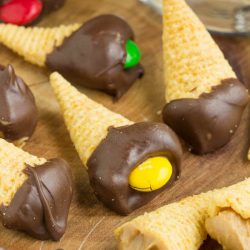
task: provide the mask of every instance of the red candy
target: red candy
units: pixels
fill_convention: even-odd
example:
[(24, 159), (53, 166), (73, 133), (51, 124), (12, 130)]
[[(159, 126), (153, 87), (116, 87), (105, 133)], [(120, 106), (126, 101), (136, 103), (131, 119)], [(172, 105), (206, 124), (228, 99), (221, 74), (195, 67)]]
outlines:
[(38, 17), (41, 13), (43, 6), (41, 1), (39, 0), (8, 0), (10, 1), (5, 1), (5, 3), (1, 5), (0, 6), (0, 20), (6, 23), (9, 23), (19, 25), (25, 25), (30, 23), (37, 19)]

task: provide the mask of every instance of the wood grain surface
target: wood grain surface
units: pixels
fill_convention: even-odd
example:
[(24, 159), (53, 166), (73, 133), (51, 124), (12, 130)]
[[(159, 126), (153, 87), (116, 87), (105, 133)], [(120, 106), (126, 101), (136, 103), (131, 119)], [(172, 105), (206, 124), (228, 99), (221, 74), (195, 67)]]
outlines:
[[(13, 64), (18, 74), (23, 77), (35, 95), (40, 115), (39, 123), (34, 135), (24, 149), (36, 155), (50, 158), (58, 156), (66, 159), (71, 165), (74, 177), (75, 189), (73, 201), (70, 211), (67, 230), (60, 242), (44, 241), (38, 241), (22, 233), (8, 230), (0, 225), (0, 247), (11, 250), (52, 250), (115, 249), (116, 247), (113, 231), (119, 225), (145, 212), (149, 212), (161, 206), (190, 195), (232, 184), (242, 180), (250, 175), (250, 165), (246, 158), (247, 149), (249, 144), (249, 109), (245, 112), (241, 125), (231, 142), (226, 146), (215, 153), (201, 157), (192, 155), (185, 148), (181, 177), (173, 187), (159, 195), (155, 200), (126, 217), (118, 216), (104, 207), (95, 197), (90, 187), (87, 175), (70, 140), (56, 101), (48, 82), (49, 71), (30, 65), (1, 45), (0, 63), (5, 64), (9, 63)], [(144, 78), (136, 83), (119, 102), (114, 103), (110, 97), (99, 92), (81, 89), (84, 93), (114, 110), (135, 121), (162, 121), (159, 112), (164, 104), (164, 89), (163, 78), (161, 32), (162, 34), (161, 17), (148, 8), (133, 0), (120, 1), (116, 0), (68, 0), (66, 5), (59, 11), (45, 18), (39, 25), (44, 26), (54, 26), (62, 23), (83, 22), (96, 15), (104, 13), (113, 13), (124, 17), (133, 27), (137, 36), (137, 40), (143, 53), (142, 61), (146, 70), (146, 74)], [(246, 85), (250, 87), (250, 38), (226, 38), (217, 36), (216, 40), (222, 48), (239, 75)], [(201, 250), (217, 250), (222, 249), (214, 242), (208, 240)]]

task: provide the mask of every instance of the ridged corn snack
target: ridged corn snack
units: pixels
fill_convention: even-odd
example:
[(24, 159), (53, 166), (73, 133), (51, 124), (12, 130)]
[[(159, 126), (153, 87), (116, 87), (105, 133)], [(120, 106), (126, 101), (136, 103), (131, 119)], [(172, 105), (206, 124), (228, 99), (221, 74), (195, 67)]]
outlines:
[(120, 115), (110, 111), (102, 105), (93, 101), (75, 88), (57, 72), (50, 75), (50, 82), (60, 106), (64, 119), (72, 140), (79, 155), (85, 167), (90, 156), (99, 144), (106, 136), (108, 132), (108, 128), (111, 126), (118, 127), (132, 124), (132, 122)]
[(21, 56), (27, 61), (33, 64), (44, 67), (46, 63), (46, 59), (47, 55), (53, 51), (55, 47), (59, 46), (63, 43), (64, 39), (72, 34), (76, 30), (80, 27), (80, 24), (64, 25), (59, 26), (54, 28), (32, 27), (22, 27), (10, 24), (0, 24), (0, 42), (14, 52)]
[[(240, 245), (244, 248), (232, 248), (234, 242), (230, 241), (233, 238), (239, 238), (241, 232), (247, 230), (245, 225), (238, 227), (240, 219), (247, 224), (250, 218), (249, 193), (250, 195), (250, 178), (235, 185), (225, 188), (212, 191), (184, 199), (179, 202), (167, 205), (153, 212), (144, 214), (121, 226), (115, 232), (118, 243), (118, 248), (122, 250), (144, 250), (148, 249), (171, 250), (198, 250), (207, 237), (208, 231), (212, 237), (219, 240), (221, 244), (226, 249), (232, 249), (236, 250), (241, 249), (248, 249), (244, 242), (249, 242), (245, 234), (240, 241)], [(225, 216), (225, 220), (216, 225), (212, 224), (214, 219), (218, 221), (218, 215), (222, 214)], [(232, 235), (227, 235), (229, 231)]]
[[(127, 214), (150, 201), (162, 190), (174, 182), (179, 174), (179, 167), (182, 153), (181, 146), (177, 137), (168, 127), (162, 124), (148, 122), (140, 123), (134, 123), (120, 115), (109, 110), (102, 105), (93, 101), (74, 87), (58, 73), (53, 73), (50, 77), (50, 82), (61, 109), (64, 119), (72, 140), (83, 164), (87, 167), (91, 185), (97, 197), (108, 207), (121, 214)], [(146, 178), (148, 182), (140, 182), (139, 178)], [(155, 156), (162, 156), (158, 158)]]
[(48, 239), (59, 240), (65, 232), (69, 208), (72, 196), (72, 184), (71, 175), (68, 164), (63, 160), (58, 158), (47, 160), (43, 158), (39, 158), (28, 153), (8, 142), (0, 138), (0, 218), (4, 226), (12, 229), (24, 231), (34, 237), (43, 240)]
[[(140, 50), (134, 40), (135, 38), (133, 30), (125, 20), (113, 15), (101, 15), (91, 19), (83, 24), (62, 25), (54, 28), (28, 27), (23, 27), (7, 24), (0, 24), (0, 42), (7, 47), (24, 58), (26, 61), (42, 67), (48, 67), (52, 72), (56, 71), (61, 73), (65, 78), (74, 83), (90, 88), (101, 90), (117, 98), (121, 97), (137, 79), (142, 77), (144, 72), (143, 68), (140, 64), (141, 56)], [(112, 47), (112, 53), (109, 52)]]
[(167, 103), (163, 111), (163, 119), (171, 128), (185, 140), (194, 153), (202, 154), (212, 152), (227, 144), (238, 127), (244, 109), (249, 101), (249, 96), (245, 87), (238, 81), (236, 76), (231, 67), (205, 27), (184, 0), (163, 0), (163, 49), (164, 71), (166, 90), (166, 99)]

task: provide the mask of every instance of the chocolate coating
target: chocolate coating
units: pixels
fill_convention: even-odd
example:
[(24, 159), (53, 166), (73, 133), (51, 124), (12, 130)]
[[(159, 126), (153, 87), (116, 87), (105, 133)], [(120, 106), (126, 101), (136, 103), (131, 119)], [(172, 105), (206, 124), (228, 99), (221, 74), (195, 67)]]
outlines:
[(38, 114), (36, 106), (34, 97), (28, 86), (24, 82), (20, 77), (16, 76), (15, 72), (12, 66), (8, 65), (7, 67), (0, 66), (0, 132), (5, 139), (11, 141), (18, 140), (24, 138), (29, 138), (33, 133), (37, 124)]
[(36, 238), (42, 240), (52, 239), (55, 240), (59, 240), (64, 233), (66, 228), (69, 209), (72, 197), (72, 180), (69, 166), (64, 160), (55, 158), (42, 165), (33, 168), (28, 166), (25, 172), (28, 176), (28, 178), (16, 193), (9, 206), (0, 206), (0, 216), (4, 225), (8, 228), (23, 231)]
[(223, 250), (222, 246), (216, 241), (212, 239), (208, 236), (206, 240), (204, 241), (202, 245), (199, 249), (200, 250)]
[(64, 40), (63, 44), (59, 47), (55, 48), (53, 52), (47, 56), (47, 66), (53, 71), (57, 71), (70, 81), (84, 86), (90, 88), (101, 90), (118, 98), (122, 96), (135, 81), (143, 75), (144, 71), (140, 64), (127, 70), (124, 69), (124, 64), (126, 60), (126, 43), (128, 39), (134, 40), (134, 34), (130, 26), (122, 19), (113, 15), (103, 15), (92, 19), (87, 22), (69, 37)]
[(166, 105), (163, 111), (163, 121), (167, 124), (181, 137), (190, 145), (193, 152), (199, 154), (203, 154), (215, 151), (216, 150), (228, 143), (238, 127), (244, 110), (249, 101), (249, 96), (245, 87), (236, 79), (224, 79), (220, 85), (214, 87), (210, 93), (204, 93), (197, 99), (183, 99), (175, 100), (167, 104)]
[[(182, 149), (177, 136), (169, 127), (163, 124), (148, 122), (143, 122), (127, 126), (116, 128), (111, 127), (106, 138), (102, 141), (93, 153), (87, 163), (90, 183), (97, 197), (108, 207), (118, 213), (123, 215), (128, 214), (137, 208), (144, 205), (151, 200), (162, 191), (171, 185), (179, 175), (182, 152)], [(162, 188), (156, 191), (148, 192), (148, 193), (136, 191), (129, 186), (129, 175), (134, 168), (152, 156), (166, 156), (170, 161), (173, 167), (173, 173), (170, 181)]]

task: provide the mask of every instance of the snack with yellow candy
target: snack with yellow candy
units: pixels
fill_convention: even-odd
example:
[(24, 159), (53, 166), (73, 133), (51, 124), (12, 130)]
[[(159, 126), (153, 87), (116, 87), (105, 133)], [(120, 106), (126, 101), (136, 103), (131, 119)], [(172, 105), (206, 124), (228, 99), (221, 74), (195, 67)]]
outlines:
[[(163, 124), (147, 122), (137, 123), (132, 122), (122, 116), (111, 111), (99, 104), (93, 101), (83, 94), (78, 91), (58, 73), (53, 73), (50, 78), (50, 82), (60, 106), (67, 127), (73, 142), (82, 162), (87, 167), (91, 185), (97, 197), (107, 206), (118, 213), (123, 214), (127, 214), (150, 201), (160, 192), (164, 190), (174, 182), (179, 174), (182, 151), (181, 146), (177, 137), (170, 128)], [(154, 185), (154, 190), (150, 192), (144, 192), (136, 190), (142, 188), (140, 178), (144, 178), (147, 173), (143, 170), (139, 170), (140, 174), (136, 173), (138, 169), (145, 162), (151, 161), (152, 173), (155, 173), (149, 181), (149, 186)], [(160, 180), (156, 178), (159, 174), (161, 169), (172, 169), (165, 176), (165, 180)], [(129, 180), (130, 175), (134, 176), (131, 184)], [(130, 187), (136, 184), (135, 189)], [(161, 160), (157, 159), (160, 155)]]
[(163, 53), (166, 89), (166, 99), (167, 103), (163, 111), (163, 116), (164, 122), (170, 126), (176, 133), (186, 141), (194, 153), (202, 154), (213, 152), (228, 143), (239, 126), (242, 114), (249, 101), (249, 96), (246, 88), (238, 81), (236, 76), (229, 64), (224, 57), (222, 53), (204, 26), (195, 14), (186, 3), (185, 0), (163, 0)]
[(186, 198), (178, 202), (167, 205), (152, 212), (142, 215), (123, 225), (116, 229), (115, 233), (118, 243), (118, 249), (122, 250), (149, 249), (174, 250), (199, 250), (205, 239), (207, 238), (208, 234), (222, 245), (223, 249), (236, 250), (245, 250), (249, 249), (250, 237), (250, 207), (249, 203), (250, 195), (250, 178), (235, 185), (221, 189), (211, 191), (194, 196)]

